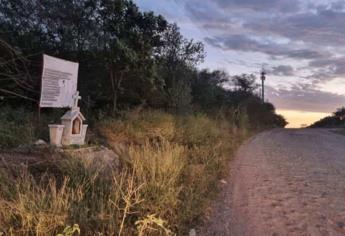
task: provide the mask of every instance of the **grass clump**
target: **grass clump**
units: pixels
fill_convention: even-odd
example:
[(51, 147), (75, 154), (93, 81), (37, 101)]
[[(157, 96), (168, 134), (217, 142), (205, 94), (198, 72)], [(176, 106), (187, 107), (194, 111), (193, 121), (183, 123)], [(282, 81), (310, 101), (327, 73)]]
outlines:
[(16, 178), (15, 184), (13, 187), (14, 194), (10, 197), (6, 198), (4, 197), (0, 199), (0, 207), (1, 211), (0, 216), (0, 228), (14, 235), (46, 235), (52, 233), (57, 233), (57, 230), (61, 229), (67, 220), (72, 202), (78, 200), (78, 193), (79, 189), (73, 189), (68, 186), (70, 180), (68, 177), (64, 177), (62, 183), (58, 186), (55, 178), (49, 178), (43, 177), (38, 183), (33, 177), (33, 176), (22, 170), (20, 177)]
[(134, 110), (134, 111), (126, 113), (119, 119), (115, 119), (109, 118), (102, 122), (98, 124), (98, 130), (101, 135), (105, 138), (107, 143), (111, 146), (111, 145), (120, 143), (127, 144), (143, 144), (148, 140), (152, 141), (159, 140), (170, 140), (174, 137), (175, 133), (175, 117), (170, 114), (152, 110), (146, 112), (142, 112)]

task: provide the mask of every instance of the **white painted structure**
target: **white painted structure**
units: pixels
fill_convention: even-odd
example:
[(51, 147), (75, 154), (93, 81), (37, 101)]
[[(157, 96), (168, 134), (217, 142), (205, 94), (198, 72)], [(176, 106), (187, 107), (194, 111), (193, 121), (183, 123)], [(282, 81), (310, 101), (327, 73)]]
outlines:
[(61, 59), (46, 55), (43, 55), (43, 60), (42, 83), (41, 88), (40, 107), (56, 107), (54, 108), (73, 107), (73, 96), (77, 89), (77, 82), (79, 63), (69, 61)]
[(62, 143), (61, 143), (64, 127), (64, 125), (55, 124), (51, 124), (49, 125), (48, 125), (50, 133), (50, 144), (58, 147), (62, 146)]
[(82, 113), (81, 113), (77, 103), (80, 98), (78, 91), (74, 97), (75, 99), (74, 106), (67, 112), (61, 117), (61, 122), (64, 127), (61, 143), (63, 144), (61, 145), (84, 145), (85, 141), (85, 138), (88, 125), (83, 123), (85, 120), (85, 118)]
[(88, 125), (84, 124), (85, 118), (81, 112), (78, 106), (78, 101), (81, 97), (79, 96), (79, 92), (75, 92), (77, 93), (73, 96), (74, 100), (73, 107), (68, 111), (61, 117), (61, 125), (59, 124), (49, 125), (50, 131), (50, 141), (51, 145), (57, 146), (80, 145), (84, 145), (85, 141), (86, 133)]

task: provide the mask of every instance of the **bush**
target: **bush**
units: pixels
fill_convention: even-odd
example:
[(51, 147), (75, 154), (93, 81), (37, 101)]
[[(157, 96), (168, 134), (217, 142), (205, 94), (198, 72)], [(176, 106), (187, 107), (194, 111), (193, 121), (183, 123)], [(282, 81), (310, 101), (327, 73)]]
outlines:
[(344, 128), (345, 126), (344, 116), (345, 114), (345, 107), (340, 107), (342, 108), (338, 108), (331, 116), (327, 116), (315, 122), (311, 125), (310, 124), (309, 128)]
[(17, 146), (23, 144), (31, 143), (35, 138), (36, 134), (35, 133), (35, 129), (33, 121), (33, 114), (26, 111), (22, 108), (16, 109), (12, 109), (8, 107), (5, 107), (0, 109), (0, 149), (5, 148)]
[(62, 110), (47, 111), (41, 114), (40, 120), (38, 120), (38, 113), (30, 111), (22, 107), (17, 108), (13, 108), (8, 106), (0, 108), (0, 149), (11, 148), (16, 147), (20, 145), (25, 145), (30, 144), (39, 139), (49, 140), (49, 134), (48, 125), (53, 123), (59, 121), (64, 111)]
[(199, 145), (204, 145), (211, 144), (208, 142), (212, 142), (224, 132), (223, 130), (220, 130), (215, 121), (202, 114), (197, 114), (195, 115), (191, 115), (179, 118), (177, 123), (178, 129), (175, 136), (175, 141), (184, 145), (190, 146)]

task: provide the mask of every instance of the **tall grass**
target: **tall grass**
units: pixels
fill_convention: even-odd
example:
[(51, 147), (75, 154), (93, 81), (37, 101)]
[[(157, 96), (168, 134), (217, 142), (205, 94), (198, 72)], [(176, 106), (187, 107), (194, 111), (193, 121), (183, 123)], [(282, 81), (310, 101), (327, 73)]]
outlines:
[(45, 184), (35, 181), (32, 175), (23, 170), (20, 177), (17, 178), (12, 190), (14, 192), (13, 196), (8, 197), (4, 196), (0, 199), (0, 229), (5, 230), (6, 233), (11, 233), (14, 235), (28, 235), (32, 234), (39, 235), (47, 235), (48, 233), (52, 233), (64, 226), (64, 224), (67, 220), (70, 207), (72, 202), (78, 199), (78, 192), (81, 189), (72, 189), (68, 187), (69, 179), (68, 177), (64, 177), (63, 181), (58, 187), (55, 178), (44, 179), (44, 177), (39, 181), (46, 182)]
[(119, 156), (121, 163), (121, 169), (100, 168), (81, 158), (71, 157), (53, 158), (54, 172), (50, 171), (42, 175), (31, 171), (30, 167), (20, 170), (0, 171), (0, 232), (16, 235), (52, 235), (73, 229), (72, 225), (78, 224), (82, 235), (162, 235), (185, 234), (189, 228), (200, 221), (211, 199), (216, 193), (219, 180), (225, 175), (227, 163), (237, 145), (245, 138), (241, 129), (234, 129), (232, 122), (220, 117), (213, 119), (201, 114), (179, 117), (157, 111), (131, 112), (116, 120), (112, 119), (105, 120), (98, 124), (96, 132)]

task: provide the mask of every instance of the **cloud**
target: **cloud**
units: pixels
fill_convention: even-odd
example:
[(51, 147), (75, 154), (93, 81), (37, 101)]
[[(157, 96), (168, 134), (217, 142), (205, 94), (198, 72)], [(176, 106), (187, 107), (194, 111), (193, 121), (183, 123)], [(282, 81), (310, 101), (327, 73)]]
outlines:
[[(289, 89), (282, 88), (278, 89), (268, 88), (269, 98), (281, 109), (290, 109), (320, 112), (331, 112), (345, 101), (344, 96), (319, 90), (323, 85), (337, 77), (345, 76), (345, 0), (339, 0), (206, 0), (202, 1), (194, 0), (175, 0), (185, 6), (185, 13), (195, 25), (206, 33), (203, 39), (206, 44), (220, 51), (226, 61), (233, 65), (237, 58), (226, 58), (227, 55), (236, 55), (235, 52), (246, 52), (238, 54), (240, 59), (258, 63), (266, 63), (273, 66), (268, 72), (275, 76), (281, 76), (294, 77), (274, 82), (276, 86), (289, 84)], [(238, 63), (246, 67), (248, 63)], [(300, 83), (296, 86), (296, 80)], [(226, 51), (232, 51), (227, 54)]]
[(243, 9), (247, 9), (255, 11), (273, 11), (271, 10), (278, 12), (295, 12), (299, 10), (299, 2), (296, 0), (288, 0), (290, 1), (282, 0), (215, 0), (215, 1), (221, 8), (230, 9), (236, 8)]
[[(345, 27), (343, 27), (345, 20), (345, 2), (341, 0), (320, 1), (296, 0), (287, 1), (283, 0), (206, 0), (201, 3), (195, 0), (176, 0), (184, 3), (186, 12), (192, 21), (208, 33), (203, 42), (222, 51), (230, 50), (234, 52), (246, 52), (248, 56), (252, 53), (261, 53), (267, 56), (263, 63), (273, 64), (284, 64), (293, 66), (293, 76), (306, 80), (317, 88), (318, 84), (332, 80), (337, 76), (345, 75), (345, 63), (335, 58), (341, 54), (345, 54)], [(278, 76), (292, 75), (291, 71), (273, 71)], [(303, 66), (303, 74), (301, 69)], [(272, 63), (274, 61), (279, 63)]]
[[(340, 1), (332, 2), (328, 4), (309, 4), (308, 7), (301, 8), (301, 3), (306, 1), (290, 0), (212, 0), (204, 0), (201, 5), (199, 1), (191, 0), (177, 0), (184, 3), (186, 12), (195, 23), (212, 33), (209, 37), (219, 36), (223, 34), (241, 34), (245, 36), (269, 36), (274, 41), (281, 39), (285, 39), (290, 43), (299, 43), (301, 48), (299, 48), (301, 54), (305, 50), (309, 50), (313, 49), (314, 53), (309, 55), (310, 58), (314, 58), (318, 55), (315, 51), (325, 51), (324, 47), (339, 46), (344, 47), (345, 39), (345, 27), (343, 27), (345, 20), (344, 2)], [(301, 58), (297, 53), (296, 58)]]
[(280, 66), (276, 66), (269, 70), (269, 73), (277, 76), (294, 76), (295, 74), (294, 68), (292, 66), (288, 65), (278, 65)]
[(290, 50), (289, 54), (288, 52), (287, 55), (288, 57), (293, 58), (297, 58), (311, 59), (320, 58), (324, 58), (331, 55), (330, 53), (319, 51), (317, 51), (309, 49), (301, 49), (297, 50)]
[(314, 44), (320, 46), (343, 46), (344, 42), (345, 30), (343, 26), (345, 19), (345, 12), (334, 9), (326, 9), (322, 8), (315, 11), (307, 11), (298, 13), (283, 17), (277, 16), (265, 18), (259, 21), (255, 20), (248, 20), (243, 26), (246, 28), (257, 32), (261, 31), (268, 34), (277, 35), (296, 41), (297, 40), (305, 42), (307, 44)]
[(225, 36), (209, 37), (205, 37), (204, 40), (211, 45), (225, 50), (231, 50), (250, 51), (254, 51), (263, 50), (263, 45), (259, 43), (245, 35), (226, 35), (228, 36), (223, 35)]
[(267, 86), (267, 95), (270, 101), (274, 103), (278, 107), (281, 109), (285, 109), (305, 111), (316, 112), (332, 112), (343, 104), (345, 100), (345, 96), (323, 91), (317, 90), (311, 87), (298, 85), (300, 86), (294, 86), (290, 89), (276, 89), (272, 87)]
[(338, 77), (345, 76), (345, 57), (341, 57), (337, 58), (328, 58), (311, 60), (309, 63), (310, 70), (314, 72), (307, 78), (311, 78), (315, 80), (325, 81), (325, 79), (328, 80)]
[(225, 50), (231, 50), (249, 52), (260, 52), (272, 56), (278, 56), (287, 58), (304, 59), (323, 58), (330, 55), (326, 53), (320, 51), (316, 51), (309, 49), (294, 49), (295, 46), (288, 44), (280, 44), (268, 39), (261, 39), (261, 41), (251, 38), (247, 35), (239, 34), (227, 34), (229, 35), (224, 35), (212, 37), (204, 37), (205, 42), (215, 47)]

